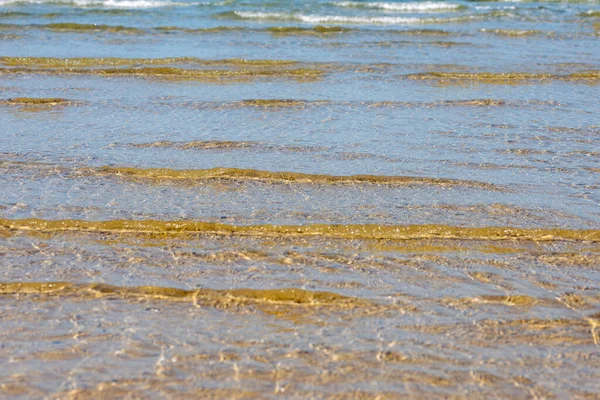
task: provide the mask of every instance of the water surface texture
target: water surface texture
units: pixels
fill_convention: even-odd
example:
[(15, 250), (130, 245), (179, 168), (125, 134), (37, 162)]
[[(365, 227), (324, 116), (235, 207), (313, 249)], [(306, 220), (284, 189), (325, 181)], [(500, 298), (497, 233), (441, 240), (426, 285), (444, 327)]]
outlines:
[(514, 1), (139, 0), (0, 0), (0, 375), (0, 399), (175, 398), (598, 398), (600, 387), (600, 1)]

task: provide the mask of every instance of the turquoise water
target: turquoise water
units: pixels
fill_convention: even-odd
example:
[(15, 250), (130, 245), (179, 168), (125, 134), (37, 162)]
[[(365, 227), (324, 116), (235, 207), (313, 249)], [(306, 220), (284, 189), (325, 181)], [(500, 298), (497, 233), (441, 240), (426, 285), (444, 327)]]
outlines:
[(600, 2), (437, 1), (433, 2), (303, 1), (174, 1), (150, 0), (0, 1), (0, 308), (0, 362), (0, 393), (9, 398), (219, 397), (380, 398), (449, 396), (464, 397), (598, 397), (600, 285), (600, 121)]

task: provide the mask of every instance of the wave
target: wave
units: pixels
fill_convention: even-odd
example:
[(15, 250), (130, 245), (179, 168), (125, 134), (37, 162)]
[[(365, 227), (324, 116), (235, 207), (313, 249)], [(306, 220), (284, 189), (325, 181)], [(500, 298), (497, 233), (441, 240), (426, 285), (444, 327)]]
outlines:
[(493, 34), (500, 36), (509, 37), (522, 37), (537, 36), (546, 34), (547, 36), (552, 34), (549, 32), (545, 32), (538, 30), (511, 29), (488, 29), (484, 28), (479, 30), (481, 31), (479, 32)]
[[(62, 23), (39, 24), (14, 24), (0, 23), (0, 30), (25, 30), (32, 29), (47, 30), (57, 32), (78, 32), (83, 33), (94, 32), (101, 32), (121, 34), (145, 34), (166, 33), (199, 34), (216, 34), (226, 32), (247, 32), (268, 33), (274, 36), (331, 36), (341, 34), (360, 32), (367, 34), (394, 34), (414, 36), (452, 36), (458, 34), (437, 29), (406, 29), (402, 30), (392, 29), (357, 29), (339, 26), (324, 25), (304, 26), (275, 26), (260, 28), (253, 28), (242, 26), (220, 26), (208, 28), (190, 28), (175, 26), (162, 26), (141, 28), (132, 26), (97, 24), (86, 24), (71, 22), (60, 22)], [(180, 60), (191, 59), (187, 57), (181, 57)], [(0, 57), (1, 60), (7, 57)]]
[(390, 25), (446, 23), (466, 21), (487, 17), (484, 15), (469, 15), (457, 17), (443, 18), (396, 17), (384, 16), (373, 17), (363, 16), (322, 15), (316, 15), (293, 13), (288, 13), (235, 11), (217, 14), (218, 18), (229, 18), (246, 20), (285, 21), (297, 21), (307, 23), (322, 24), (335, 23), (358, 24)]
[(596, 18), (600, 17), (600, 10), (587, 10), (589, 11), (579, 13), (578, 15), (582, 17), (589, 17)]
[(318, 25), (310, 28), (302, 27), (287, 26), (285, 27), (269, 27), (264, 30), (275, 35), (328, 35), (342, 33), (352, 32), (354, 30), (346, 28)]
[(583, 4), (594, 4), (598, 3), (598, 0), (465, 0), (465, 1), (477, 3), (494, 3), (498, 2), (505, 3), (560, 3)]
[(0, 0), (0, 6), (24, 4), (46, 4), (67, 5), (75, 7), (98, 7), (122, 9), (151, 8), (182, 6), (189, 6), (194, 4), (192, 3), (185, 3), (157, 0)]
[(450, 3), (434, 2), (428, 1), (424, 2), (404, 3), (374, 2), (341, 1), (333, 4), (340, 7), (360, 8), (377, 9), (390, 11), (413, 12), (442, 11), (465, 9), (467, 7), (463, 5)]
[(474, 8), (477, 10), (515, 10), (518, 8), (515, 6), (499, 6), (496, 5), (492, 6), (475, 6)]
[(142, 235), (154, 237), (182, 236), (200, 234), (230, 235), (264, 237), (297, 236), (305, 237), (318, 236), (345, 239), (368, 239), (401, 240), (429, 239), (484, 240), (571, 241), (600, 242), (600, 230), (594, 229), (584, 230), (553, 228), (478, 227), (480, 228), (443, 225), (439, 224), (413, 225), (379, 225), (375, 224), (353, 225), (322, 224), (304, 225), (232, 225), (217, 223), (196, 221), (122, 220), (95, 221), (77, 220), (47, 220), (31, 218), (33, 219), (0, 219), (0, 232), (7, 235), (23, 232), (52, 234), (73, 232), (78, 233), (88, 233)]
[[(0, 30), (10, 30), (37, 29), (61, 32), (101, 32), (118, 33), (141, 34), (147, 33), (152, 34), (156, 32), (163, 33), (208, 34), (212, 33), (235, 32), (266, 32), (276, 36), (297, 35), (306, 35), (323, 36), (352, 32), (355, 30), (336, 26), (326, 26), (318, 25), (311, 27), (282, 27), (252, 28), (241, 26), (222, 26), (207, 28), (188, 28), (176, 26), (162, 26), (146, 28), (142, 28), (118, 25), (94, 24), (86, 24), (70, 22), (64, 22), (60, 23), (40, 24), (0, 24)], [(8, 14), (6, 18), (11, 17)]]
[(502, 2), (525, 3), (562, 3), (585, 4), (593, 4), (598, 3), (598, 0), (466, 0), (464, 1), (471, 2), (483, 3)]

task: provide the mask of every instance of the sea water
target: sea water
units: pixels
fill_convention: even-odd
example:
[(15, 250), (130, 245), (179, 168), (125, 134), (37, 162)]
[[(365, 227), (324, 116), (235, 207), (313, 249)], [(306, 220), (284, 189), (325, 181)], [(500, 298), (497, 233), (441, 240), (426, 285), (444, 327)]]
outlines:
[(246, 0), (202, 1), (128, 0), (0, 1), (0, 363), (0, 395), (9, 398), (263, 398), (532, 397), (595, 397), (600, 395), (600, 119), (600, 3), (596, 1), (268, 1)]

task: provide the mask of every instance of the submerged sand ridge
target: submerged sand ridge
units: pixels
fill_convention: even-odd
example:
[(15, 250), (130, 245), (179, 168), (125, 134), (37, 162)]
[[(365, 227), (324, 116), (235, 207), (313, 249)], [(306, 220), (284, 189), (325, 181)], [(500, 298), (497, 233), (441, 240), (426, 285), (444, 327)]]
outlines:
[[(327, 70), (314, 65), (301, 66), (297, 61), (277, 60), (228, 59), (219, 60), (201, 59), (189, 57), (158, 58), (154, 59), (144, 58), (74, 58), (0, 57), (0, 63), (6, 67), (0, 70), (0, 74), (84, 75), (105, 76), (131, 76), (155, 78), (206, 81), (229, 79), (234, 81), (257, 78), (276, 78), (315, 79), (323, 76)], [(216, 66), (220, 69), (209, 69)]]
[(0, 101), (0, 105), (20, 105), (39, 106), (46, 105), (50, 106), (59, 105), (71, 104), (71, 100), (60, 98), (31, 98), (20, 97), (16, 98), (11, 98), (6, 100)]
[(152, 168), (144, 169), (129, 167), (113, 167), (107, 166), (96, 169), (98, 174), (120, 176), (126, 178), (148, 180), (156, 182), (184, 182), (191, 183), (195, 181), (212, 180), (253, 180), (275, 182), (288, 182), (318, 184), (359, 184), (404, 185), (429, 185), (474, 187), (489, 190), (503, 190), (500, 186), (482, 182), (451, 179), (401, 176), (357, 175), (343, 176), (289, 172), (282, 172), (232, 168), (217, 168), (201, 170), (178, 170), (163, 168)]
[(564, 82), (586, 84), (596, 84), (600, 83), (600, 71), (596, 70), (590, 70), (565, 74), (543, 73), (517, 72), (496, 73), (486, 72), (474, 72), (470, 73), (456, 72), (425, 72), (406, 75), (407, 79), (419, 81), (430, 81), (442, 84), (452, 84), (456, 85), (465, 84), (482, 84), (515, 85), (554, 82)]
[[(172, 184), (193, 185), (212, 181), (235, 182), (247, 182), (252, 181), (276, 184), (285, 184), (289, 183), (317, 185), (361, 185), (414, 186), (464, 187), (492, 191), (508, 191), (506, 187), (485, 182), (458, 179), (411, 176), (375, 175), (338, 175), (318, 174), (284, 171), (274, 171), (236, 168), (184, 169), (123, 167), (115, 166), (69, 168), (44, 163), (26, 162), (0, 161), (0, 166), (7, 168), (31, 168), (48, 175), (59, 173), (65, 174), (65, 177), (92, 176), (101, 176), (114, 177), (148, 183), (159, 184), (174, 183)], [(324, 149), (306, 147), (290, 146), (271, 146), (253, 142), (200, 141), (179, 143), (166, 141), (143, 144), (133, 144), (129, 147), (140, 148), (171, 147), (184, 150), (227, 150), (255, 148), (285, 152), (306, 152)]]
[[(324, 151), (330, 149), (327, 147), (303, 146), (285, 145), (277, 145), (255, 141), (232, 141), (210, 140), (196, 140), (179, 142), (166, 140), (141, 143), (132, 143), (122, 144), (125, 146), (135, 148), (163, 148), (183, 150), (203, 150), (222, 151), (245, 150), (291, 152), (304, 153)], [(282, 105), (278, 104), (273, 105), (259, 106), (260, 107), (294, 107), (294, 105), (288, 104)]]
[(53, 68), (89, 68), (112, 67), (121, 67), (145, 65), (172, 65), (185, 64), (201, 66), (254, 67), (258, 68), (267, 67), (280, 68), (287, 67), (299, 64), (299, 61), (289, 60), (277, 60), (245, 59), (241, 58), (233, 59), (203, 59), (192, 57), (143, 58), (131, 58), (109, 57), (96, 58), (88, 57), (60, 58), (50, 57), (0, 57), (0, 64), (7, 66), (18, 67)]
[(156, 78), (188, 80), (209, 81), (230, 79), (228, 80), (240, 80), (269, 77), (274, 78), (313, 79), (321, 77), (322, 71), (314, 69), (306, 69), (302, 68), (283, 70), (203, 70), (195, 69), (195, 70), (170, 67), (140, 67), (138, 68), (127, 68), (83, 69), (65, 68), (61, 69), (57, 68), (49, 69), (33, 68), (17, 68), (1, 69), (0, 74), (32, 74), (55, 75), (84, 75), (107, 76), (125, 76)]
[[(228, 59), (201, 59), (193, 57), (151, 58), (118, 58), (114, 57), (100, 58), (12, 57), (0, 57), (0, 74), (86, 75), (105, 76), (131, 76), (205, 81), (226, 79), (239, 80), (265, 77), (278, 78), (311, 79), (324, 78), (328, 73), (352, 70), (356, 72), (370, 71), (368, 64), (360, 66), (318, 62), (302, 62), (294, 60)], [(441, 84), (472, 84), (515, 85), (556, 82), (562, 82), (593, 85), (600, 82), (600, 70), (588, 69), (564, 74), (550, 72), (519, 72), (515, 71), (493, 72), (434, 71), (405, 74), (400, 77), (411, 81), (434, 82)], [(216, 66), (220, 69), (208, 69)]]
[(38, 111), (47, 110), (69, 106), (78, 106), (83, 104), (83, 102), (61, 98), (41, 98), (19, 97), (15, 97), (4, 100), (0, 100), (0, 106), (18, 107), (22, 110), (31, 111)]
[(520, 228), (498, 227), (469, 228), (437, 225), (386, 226), (382, 225), (333, 225), (321, 224), (292, 226), (280, 225), (232, 225), (208, 222), (184, 221), (128, 220), (96, 221), (74, 220), (56, 220), (24, 219), (20, 220), (0, 219), (0, 225), (5, 232), (37, 232), (44, 233), (77, 232), (126, 234), (137, 234), (157, 236), (185, 235), (207, 233), (226, 235), (259, 236), (325, 236), (348, 239), (374, 239), (407, 240), (429, 238), (439, 238), (469, 240), (519, 240), (542, 241), (583, 241), (596, 242), (600, 241), (600, 230), (572, 230), (556, 228)]
[[(129, 68), (125, 67), (117, 68), (79, 68), (65, 67), (49, 68), (13, 67), (0, 69), (0, 75), (5, 74), (79, 75), (110, 76), (125, 76), (203, 81), (220, 80), (239, 80), (257, 78), (278, 78), (313, 79), (322, 78), (327, 71), (315, 68), (263, 69), (250, 68), (244, 69), (189, 69), (174, 67), (157, 67), (138, 66)], [(417, 81), (430, 81), (442, 84), (478, 84), (517, 85), (537, 83), (563, 82), (594, 85), (600, 83), (600, 71), (593, 70), (566, 74), (517, 72), (495, 73), (476, 72), (472, 73), (440, 72), (431, 72), (410, 74), (403, 76), (407, 79)]]
[(255, 303), (265, 302), (272, 303), (309, 305), (342, 305), (355, 306), (361, 303), (368, 304), (365, 301), (327, 292), (313, 292), (295, 288), (266, 290), (249, 289), (219, 290), (204, 289), (190, 290), (155, 286), (121, 287), (105, 284), (78, 284), (66, 282), (6, 282), (0, 284), (0, 295), (34, 295), (57, 296), (69, 296), (87, 298), (94, 298), (115, 296), (122, 298), (137, 298), (193, 301), (197, 304), (224, 304), (228, 302), (232, 304)]

